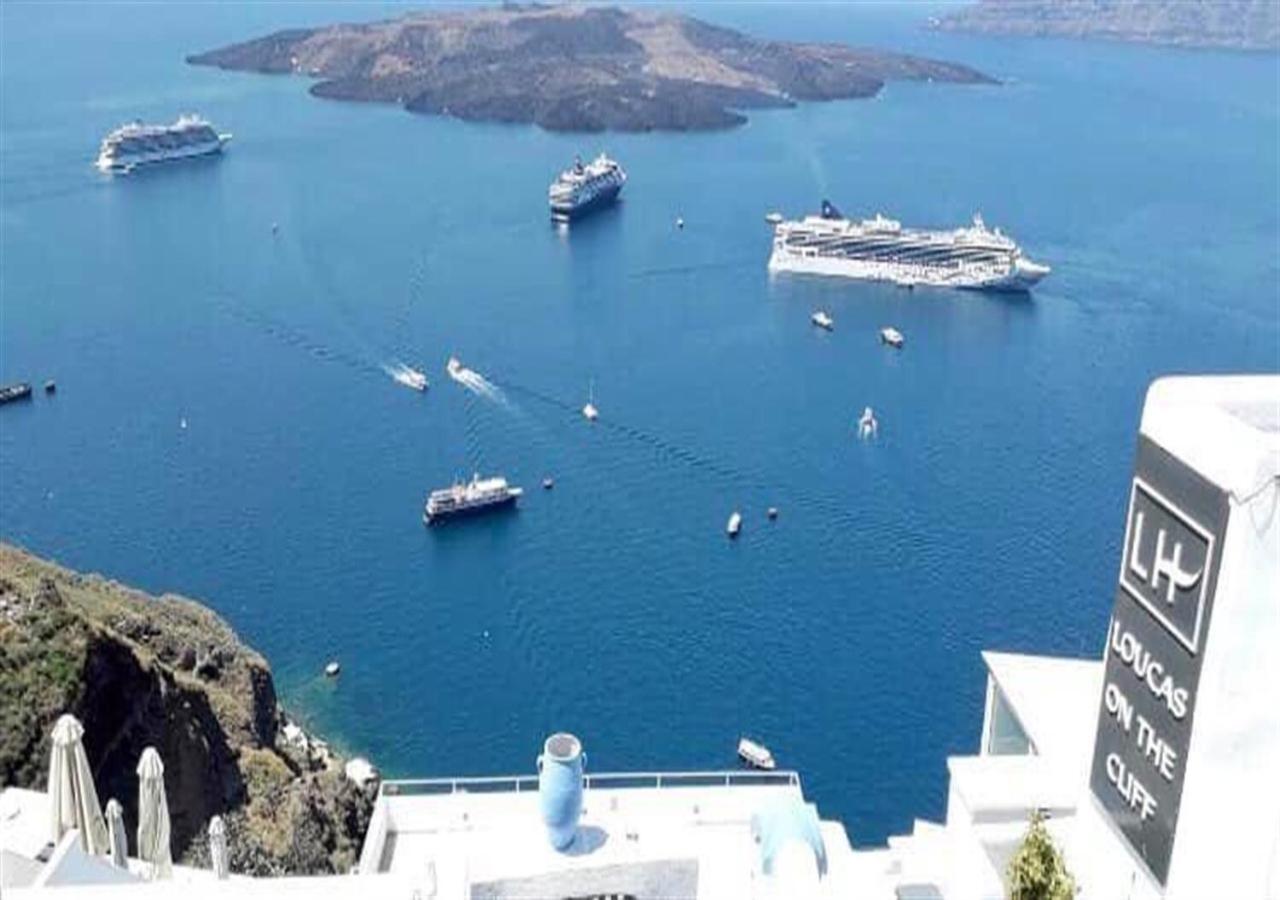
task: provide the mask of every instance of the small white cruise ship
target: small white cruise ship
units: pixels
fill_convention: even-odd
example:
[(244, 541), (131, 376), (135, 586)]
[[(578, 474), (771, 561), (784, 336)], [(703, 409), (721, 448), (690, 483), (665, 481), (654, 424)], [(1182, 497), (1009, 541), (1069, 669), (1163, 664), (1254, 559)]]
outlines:
[(429, 525), (448, 518), (473, 514), (512, 505), (524, 493), (521, 488), (512, 486), (502, 477), (481, 478), (476, 474), (469, 483), (456, 483), (450, 487), (431, 491), (424, 507), (423, 522)]
[(1018, 245), (998, 229), (988, 229), (980, 216), (975, 216), (970, 227), (941, 231), (903, 228), (898, 221), (877, 214), (874, 218), (858, 221), (845, 218), (829, 201), (823, 201), (821, 213), (796, 221), (783, 221), (776, 225), (769, 270), (795, 272), (892, 282), (907, 287), (923, 285), (981, 290), (1026, 292), (1048, 274), (1051, 268), (1027, 259)]
[(619, 163), (602, 153), (593, 161), (584, 165), (580, 159), (576, 159), (572, 167), (563, 171), (549, 187), (548, 196), (552, 217), (557, 220), (566, 221), (613, 202), (626, 182), (627, 175)]
[(96, 165), (101, 171), (125, 174), (140, 166), (209, 155), (221, 152), (226, 143), (231, 140), (231, 134), (217, 132), (208, 121), (198, 116), (183, 115), (170, 125), (150, 125), (134, 122), (116, 129), (107, 135), (102, 142)]

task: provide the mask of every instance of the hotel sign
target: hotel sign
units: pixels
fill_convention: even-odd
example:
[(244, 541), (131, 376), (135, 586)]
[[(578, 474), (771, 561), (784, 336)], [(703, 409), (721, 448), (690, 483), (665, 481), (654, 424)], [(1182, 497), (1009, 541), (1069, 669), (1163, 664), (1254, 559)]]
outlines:
[(1093, 793), (1125, 839), (1162, 886), (1166, 883), (1175, 834), (1205, 640), (1209, 628), (1227, 511), (1227, 495), (1141, 434), (1129, 498), (1119, 577), (1106, 644), (1104, 681), (1090, 783)]

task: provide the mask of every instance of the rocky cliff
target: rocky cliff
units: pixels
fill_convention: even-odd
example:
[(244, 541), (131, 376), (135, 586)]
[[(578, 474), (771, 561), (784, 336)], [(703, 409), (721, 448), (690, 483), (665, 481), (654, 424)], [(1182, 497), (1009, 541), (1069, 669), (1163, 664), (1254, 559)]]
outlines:
[(475, 120), (535, 123), (547, 129), (575, 131), (726, 128), (747, 121), (739, 110), (815, 101), (874, 96), (888, 79), (990, 84), (990, 78), (966, 66), (882, 51), (822, 43), (791, 43), (756, 39), (682, 15), (572, 4), (508, 6), (414, 13), (391, 21), (290, 30), (187, 57), (194, 64), (266, 73), (299, 74), (317, 79), (310, 92), (328, 98), (397, 103), (412, 111)]
[(121, 801), (131, 836), (136, 828), (137, 761), (144, 746), (156, 746), (164, 760), (174, 854), (198, 862), (206, 852), (204, 834), (209, 818), (220, 813), (227, 819), (233, 870), (258, 874), (345, 872), (355, 862), (374, 798), (344, 779), (339, 760), (318, 743), (283, 740), (284, 713), (277, 700), (270, 668), (259, 654), (239, 640), (224, 620), (196, 602), (173, 596), (153, 597), (98, 577), (77, 574), (0, 543), (0, 784), (43, 788), (47, 774), (50, 732), (57, 715), (70, 711), (84, 723), (86, 748), (102, 803), (112, 796)]

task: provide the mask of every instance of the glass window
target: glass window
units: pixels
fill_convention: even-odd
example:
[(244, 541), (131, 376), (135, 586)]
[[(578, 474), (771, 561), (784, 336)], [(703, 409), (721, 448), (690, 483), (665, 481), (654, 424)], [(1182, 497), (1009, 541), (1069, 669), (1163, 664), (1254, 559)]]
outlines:
[(990, 755), (1019, 755), (1032, 753), (1030, 741), (1010, 708), (1006, 699), (998, 686), (993, 685), (989, 735), (986, 753)]

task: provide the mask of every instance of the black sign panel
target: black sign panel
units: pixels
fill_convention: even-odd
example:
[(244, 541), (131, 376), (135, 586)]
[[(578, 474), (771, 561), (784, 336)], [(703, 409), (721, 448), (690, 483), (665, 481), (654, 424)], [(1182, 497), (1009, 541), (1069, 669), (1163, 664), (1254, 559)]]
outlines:
[(1226, 494), (1141, 434), (1129, 500), (1119, 578), (1106, 644), (1105, 673), (1090, 788), (1122, 834), (1162, 886), (1166, 881), (1173, 847), (1205, 639), (1209, 627), (1228, 508)]

